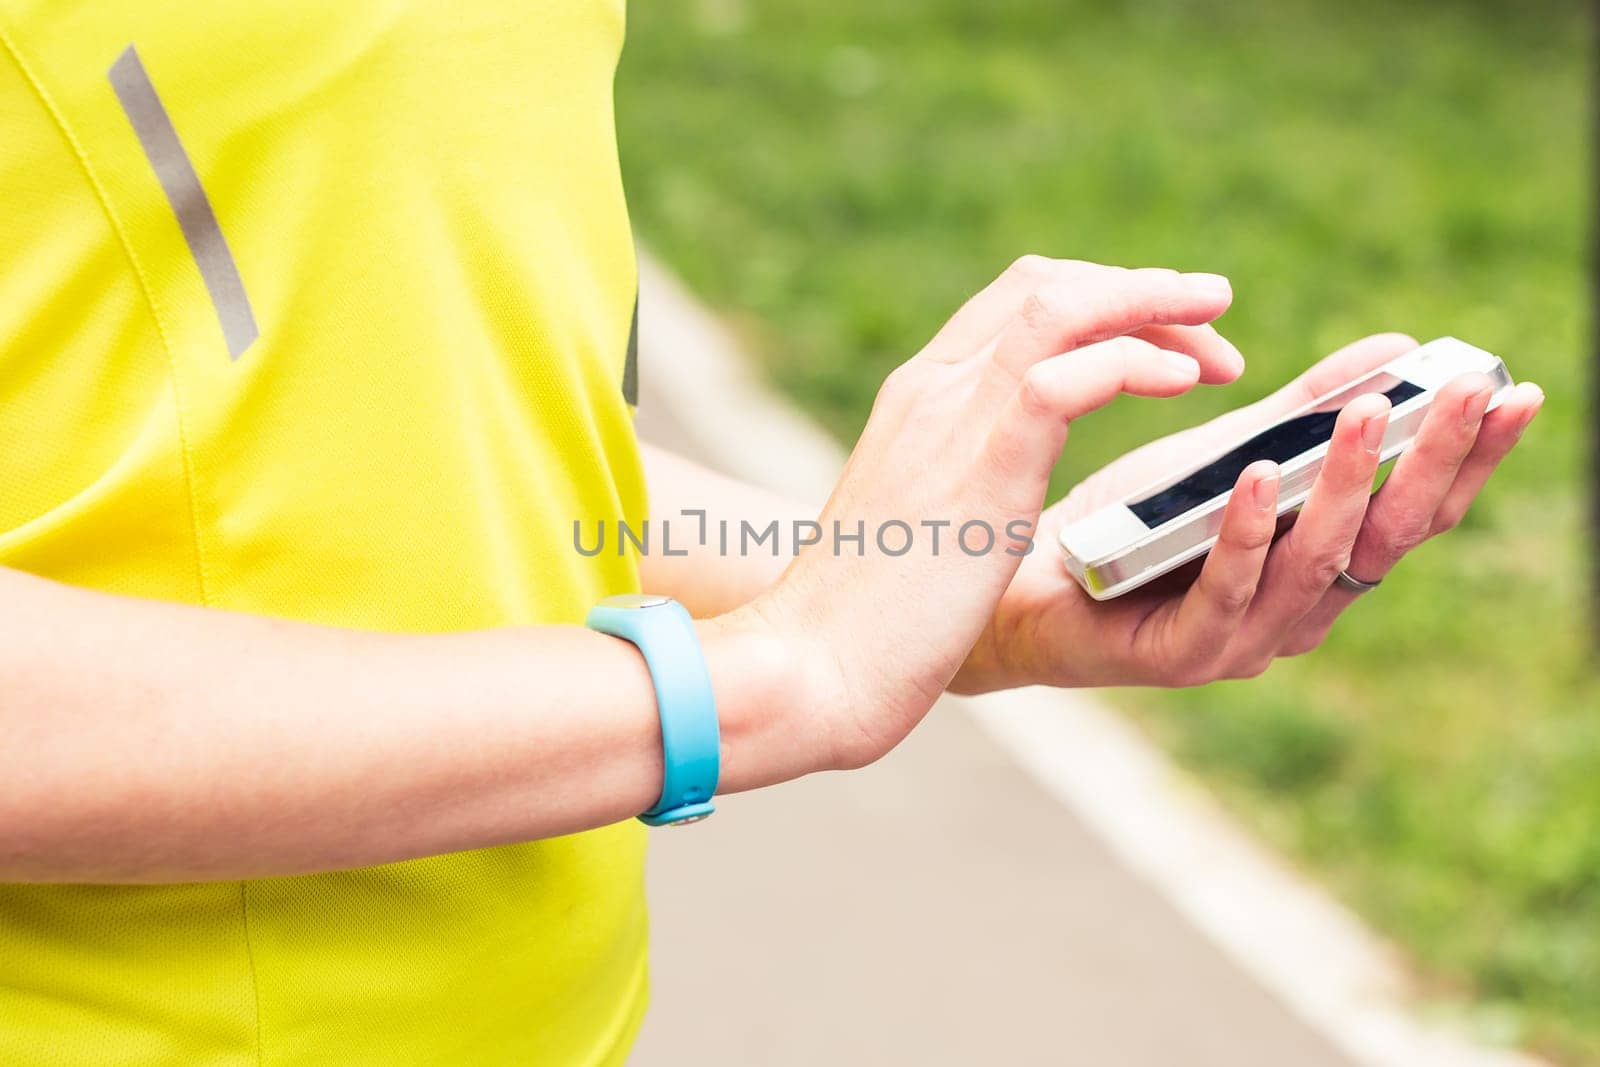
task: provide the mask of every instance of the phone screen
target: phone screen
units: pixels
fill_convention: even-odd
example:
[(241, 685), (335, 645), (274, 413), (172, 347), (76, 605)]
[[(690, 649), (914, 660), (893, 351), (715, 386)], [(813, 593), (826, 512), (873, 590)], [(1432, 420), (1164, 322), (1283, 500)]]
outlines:
[(1340, 410), (1358, 396), (1380, 391), (1396, 405), (1424, 391), (1420, 386), (1388, 373), (1366, 378), (1321, 403), (1314, 409), (1269, 427), (1213, 461), (1137, 501), (1126, 505), (1146, 526), (1152, 529), (1211, 499), (1230, 493), (1243, 470), (1256, 460), (1267, 459), (1283, 463), (1329, 440)]

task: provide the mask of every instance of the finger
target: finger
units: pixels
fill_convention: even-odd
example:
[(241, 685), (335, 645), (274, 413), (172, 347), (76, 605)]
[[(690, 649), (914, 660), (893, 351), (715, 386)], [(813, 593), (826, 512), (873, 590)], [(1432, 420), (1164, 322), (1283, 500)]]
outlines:
[[(1314, 365), (1274, 394), (1213, 419), (1197, 429), (1194, 446), (1216, 445), (1250, 435), (1273, 424), (1291, 413), (1349, 384), (1356, 379), (1416, 347), (1416, 339), (1401, 333), (1379, 333), (1343, 347)], [(1163, 442), (1154, 442), (1145, 449), (1161, 448)]]
[(1269, 554), (1261, 588), (1251, 606), (1247, 626), (1255, 637), (1243, 643), (1245, 657), (1252, 660), (1273, 654), (1297, 622), (1318, 605), (1340, 571), (1346, 568), (1366, 510), (1390, 407), (1388, 399), (1380, 394), (1364, 394), (1346, 406), (1337, 419), (1326, 458), (1306, 503), (1294, 525)]
[(1219, 333), (1211, 324), (1198, 325), (1152, 325), (1137, 331), (1134, 335), (1169, 350), (1182, 352), (1196, 359), (1202, 366), (1201, 382), (1205, 384), (1223, 384), (1236, 380), (1244, 370), (1245, 360), (1236, 347)]
[[(1442, 502), (1435, 508), (1427, 536), (1434, 536), (1457, 523), (1495, 468), (1515, 444), (1542, 405), (1544, 393), (1531, 383), (1522, 383), (1498, 406), (1484, 417), (1467, 458), (1462, 462)], [(1329, 590), (1323, 601), (1297, 625), (1284, 646), (1284, 654), (1298, 654), (1320, 646), (1336, 619), (1361, 595), (1336, 588)], [(1366, 579), (1365, 562), (1357, 562), (1353, 554), (1350, 571)], [(1400, 475), (1399, 464), (1378, 495), (1382, 496)]]
[(1077, 260), (1056, 259), (1039, 255), (1022, 255), (1009, 265), (986, 286), (970, 298), (939, 330), (922, 352), (931, 358), (950, 362), (967, 357), (990, 343), (1014, 319), (1028, 294), (1051, 284), (1067, 284), (1095, 271), (1110, 269), (1101, 265)]
[(1264, 412), (1272, 415), (1297, 409), (1327, 394), (1335, 391), (1419, 346), (1415, 338), (1402, 333), (1392, 332), (1368, 336), (1343, 347), (1320, 360), (1286, 385), (1262, 401)]
[(1415, 339), (1401, 333), (1387, 333), (1367, 337), (1348, 345), (1325, 358), (1277, 391), (1258, 401), (1219, 416), (1204, 424), (1203, 434), (1207, 442), (1220, 442), (1245, 436), (1271, 425), (1287, 415), (1328, 394), (1337, 390), (1417, 346)]
[(1498, 465), (1517, 443), (1542, 406), (1545, 398), (1542, 390), (1535, 383), (1523, 382), (1516, 386), (1502, 403), (1486, 416), (1473, 448), (1461, 465), (1454, 481), (1435, 513), (1430, 533), (1435, 534), (1454, 528), (1459, 523)]
[(1494, 388), (1488, 376), (1475, 373), (1460, 376), (1443, 386), (1432, 402), (1414, 442), (1400, 458), (1387, 480), (1371, 502), (1351, 556), (1350, 572), (1365, 581), (1378, 581), (1405, 555), (1433, 533), (1434, 518), (1475, 443)]
[(1215, 677), (1217, 663), (1238, 630), (1255, 595), (1276, 527), (1276, 510), (1280, 471), (1272, 461), (1257, 461), (1242, 471), (1225, 511), (1217, 540), (1195, 581), (1176, 605), (1167, 640), (1171, 642), (1156, 660), (1173, 665), (1177, 677), (1186, 681)]
[(1124, 336), (1090, 344), (1032, 365), (1014, 389), (987, 441), (993, 458), (1007, 475), (1047, 475), (1059, 457), (1069, 421), (1107, 404), (1120, 393), (1151, 397), (1175, 396), (1191, 389), (1199, 379), (1199, 365), (1187, 355), (1166, 350), (1140, 339)]
[[(1056, 284), (1070, 285), (1094, 273), (1121, 269), (1082, 261), (1056, 259), (1026, 254), (1012, 263), (987, 286), (968, 300), (943, 326), (923, 351), (931, 356), (948, 361), (971, 353), (989, 343), (1014, 318), (1026, 297), (1034, 291)], [(1245, 366), (1237, 349), (1210, 326), (1151, 327), (1146, 338), (1159, 346), (1192, 355), (1208, 364), (1214, 361), (1233, 370), (1213, 380), (1207, 376), (1208, 385), (1235, 379)]]
[[(1181, 274), (1170, 270), (1147, 268), (1132, 270), (1105, 268), (1069, 284), (1052, 283), (1028, 293), (1016, 315), (989, 348), (993, 364), (1012, 380), (1020, 380), (1032, 365), (1056, 355), (1156, 324), (1203, 324), (1219, 316), (1231, 303), (1231, 289), (1225, 277), (1207, 274)], [(1226, 374), (1223, 366), (1201, 366), (1201, 373)]]

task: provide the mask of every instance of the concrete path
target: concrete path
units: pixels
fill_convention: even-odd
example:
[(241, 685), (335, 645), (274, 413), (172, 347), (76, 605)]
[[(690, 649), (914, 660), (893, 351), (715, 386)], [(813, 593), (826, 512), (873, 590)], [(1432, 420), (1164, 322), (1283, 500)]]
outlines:
[[(1074, 720), (1056, 694), (1020, 693), (974, 703), (949, 699), (890, 757), (861, 772), (817, 776), (764, 792), (725, 798), (710, 822), (655, 834), (650, 865), (654, 1001), (633, 1061), (640, 1066), (1061, 1064), (1348, 1067), (1352, 1064), (1502, 1064), (1514, 1061), (1414, 1027), (1396, 1006), (1398, 967), (1352, 918), (1258, 850), (1219, 816), (1166, 795), (1164, 762), (1110, 716), (1081, 704)], [(750, 378), (675, 285), (647, 265), (642, 328), (640, 434), (740, 476), (816, 498), (832, 483), (839, 452)], [(1048, 730), (1067, 721), (1079, 732), (1051, 738)]]
[(1061, 1064), (1330, 1067), (1348, 1062), (1227, 961), (1152, 890), (1133, 876), (1072, 815), (1038, 791), (970, 720), (938, 708), (908, 742), (879, 765), (857, 774), (823, 776), (726, 802), (705, 827), (655, 839), (650, 874), (654, 945), (652, 1009), (634, 1062), (641, 1065), (890, 1065)]

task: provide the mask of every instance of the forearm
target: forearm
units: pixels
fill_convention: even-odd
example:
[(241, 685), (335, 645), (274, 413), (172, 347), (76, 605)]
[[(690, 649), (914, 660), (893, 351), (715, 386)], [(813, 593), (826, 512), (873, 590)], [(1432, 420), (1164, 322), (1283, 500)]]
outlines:
[[(151, 881), (232, 878), (351, 867), (575, 832), (627, 818), (649, 807), (661, 793), (662, 747), (653, 686), (633, 646), (571, 626), (433, 636), (360, 633), (106, 596), (0, 569), (0, 881)], [(922, 718), (979, 638), (1018, 567), (1006, 552), (844, 555), (816, 547), (790, 562), (793, 526), (808, 510), (652, 453), (649, 472), (657, 517), (704, 508), (708, 521), (788, 525), (790, 538), (774, 551), (725, 551), (718, 535), (687, 556), (646, 555), (645, 583), (711, 618), (699, 625), (723, 732), (723, 792), (771, 784), (821, 768), (860, 766), (886, 753)], [(1035, 520), (1068, 423), (1125, 390), (1159, 397), (1238, 372), (1234, 360), (1191, 338), (1192, 360), (1122, 335), (1133, 329), (1209, 322), (1228, 304), (1221, 279), (1021, 260), (887, 381), (824, 517), (827, 523), (890, 515), (912, 526), (963, 516)]]
[[(345, 868), (571, 833), (629, 818), (653, 804), (661, 789), (662, 745), (653, 688), (642, 658), (630, 644), (576, 627), (557, 626), (426, 636), (356, 632), (97, 594), (0, 569), (0, 881), (158, 882), (234, 878)], [(758, 627), (737, 616), (700, 624), (722, 723), (725, 792), (793, 778), (823, 765), (822, 746), (787, 709), (801, 687), (789, 666), (798, 660)]]
[[(734, 610), (773, 585), (795, 554), (795, 523), (815, 519), (819, 509), (719, 474), (679, 456), (650, 445), (642, 445), (651, 503), (652, 523), (659, 532), (652, 551), (641, 557), (641, 578), (646, 591), (670, 596), (684, 604), (697, 618)], [(742, 522), (761, 535), (776, 521), (775, 537), (755, 543), (754, 536), (742, 536)], [(665, 554), (659, 533), (662, 522), (670, 522), (672, 555)], [(722, 523), (727, 523), (727, 538), (722, 537)]]

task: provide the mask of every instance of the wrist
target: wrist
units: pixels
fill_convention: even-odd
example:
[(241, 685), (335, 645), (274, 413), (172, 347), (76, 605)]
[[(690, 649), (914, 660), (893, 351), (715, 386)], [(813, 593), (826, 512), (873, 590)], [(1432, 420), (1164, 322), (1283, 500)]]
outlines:
[(1043, 680), (1043, 674), (1033, 662), (1029, 651), (1036, 646), (1027, 630), (1033, 625), (1032, 619), (1026, 615), (1007, 610), (1002, 601), (949, 686), (950, 692), (960, 695), (973, 695), (1036, 684)]
[(832, 767), (831, 750), (824, 724), (827, 698), (816, 683), (815, 663), (808, 662), (806, 643), (794, 640), (767, 618), (756, 604), (749, 604), (732, 612), (696, 622), (718, 710), (722, 744), (722, 768), (720, 792), (727, 793), (766, 786)]

